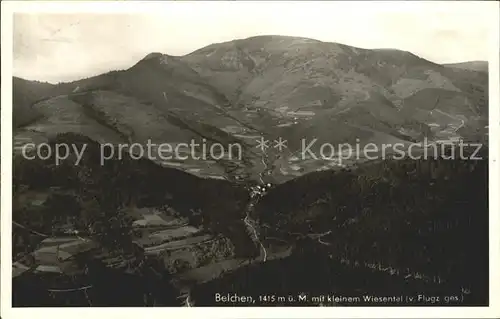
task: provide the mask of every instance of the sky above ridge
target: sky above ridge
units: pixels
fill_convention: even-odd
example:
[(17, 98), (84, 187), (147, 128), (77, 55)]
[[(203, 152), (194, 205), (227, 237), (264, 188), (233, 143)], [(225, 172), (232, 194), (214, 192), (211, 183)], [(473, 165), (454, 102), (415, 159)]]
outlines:
[(129, 68), (148, 53), (157, 52), (173, 55), (184, 55), (209, 44), (268, 34), (306, 37), (328, 42), (336, 42), (363, 48), (393, 48), (409, 51), (436, 63), (450, 63), (477, 60), (488, 60), (494, 10), (498, 10), (498, 4), (483, 2), (390, 2), (382, 3), (357, 1), (349, 3), (333, 1), (317, 2), (191, 2), (182, 1), (139, 5), (121, 2), (94, 3), (92, 7), (83, 5), (79, 7), (73, 3), (65, 6), (56, 2), (51, 7), (33, 6), (14, 15), (13, 32), (13, 75), (27, 79), (53, 82), (70, 81), (103, 73), (112, 70)]

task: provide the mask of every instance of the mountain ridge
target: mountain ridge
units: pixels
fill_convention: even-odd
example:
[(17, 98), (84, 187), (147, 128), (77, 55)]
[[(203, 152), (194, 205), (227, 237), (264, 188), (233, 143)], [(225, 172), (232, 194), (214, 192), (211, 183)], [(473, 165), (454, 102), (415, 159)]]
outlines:
[[(301, 138), (318, 138), (321, 142), (336, 143), (354, 143), (358, 137), (364, 145), (369, 142), (381, 143), (389, 141), (414, 142), (427, 137), (431, 140), (464, 138), (473, 140), (482, 139), (487, 125), (487, 73), (473, 71), (437, 64), (406, 51), (390, 49), (369, 50), (306, 38), (274, 35), (251, 37), (209, 45), (182, 56), (173, 56), (156, 52), (150, 53), (128, 69), (110, 72), (85, 79), (41, 88), (35, 93), (27, 92), (24, 103), (15, 103), (15, 122), (21, 123), (19, 131), (30, 131), (33, 126), (42, 123), (42, 135), (49, 136), (51, 130), (61, 131), (54, 126), (60, 116), (57, 106), (54, 113), (42, 105), (72, 105), (75, 113), (81, 106), (80, 101), (84, 100), (105, 113), (101, 123), (110, 121), (120, 107), (111, 113), (110, 105), (135, 105), (120, 127), (128, 127), (127, 132), (119, 132), (127, 141), (144, 143), (145, 138), (155, 136), (163, 142), (178, 143), (186, 139), (210, 139), (214, 143), (240, 143), (246, 150), (244, 163), (226, 163), (215, 173), (201, 163), (189, 164), (185, 171), (207, 171), (207, 175), (243, 179), (256, 179), (263, 169), (256, 145), (258, 136), (272, 141), (281, 136), (288, 141), (287, 150), (279, 154), (269, 148), (267, 156), (267, 167), (277, 167), (269, 175), (269, 181), (278, 182), (315, 170), (325, 165), (306, 165), (298, 173), (290, 159), (299, 151)], [(33, 102), (34, 114), (43, 113), (33, 118), (24, 119), (26, 105)], [(148, 110), (151, 128), (143, 127), (135, 118), (145, 117), (144, 110)], [(160, 126), (168, 127), (170, 139), (157, 134)], [(27, 91), (23, 86), (15, 83), (14, 89), (15, 95)], [(228, 173), (225, 165), (236, 166), (237, 173)], [(78, 133), (78, 119), (70, 123), (74, 132)], [(138, 140), (131, 139), (130, 134), (143, 137)], [(82, 117), (74, 115), (84, 121), (88, 113)], [(43, 94), (47, 100), (39, 102)]]

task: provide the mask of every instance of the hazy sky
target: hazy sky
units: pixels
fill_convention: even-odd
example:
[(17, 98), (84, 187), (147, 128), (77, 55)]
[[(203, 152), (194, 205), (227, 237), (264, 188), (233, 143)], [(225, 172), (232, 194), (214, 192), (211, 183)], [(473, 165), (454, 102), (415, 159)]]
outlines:
[[(24, 78), (53, 82), (68, 81), (109, 71), (129, 67), (150, 52), (159, 52), (175, 55), (183, 55), (209, 44), (258, 35), (272, 34), (308, 37), (324, 41), (341, 43), (364, 48), (395, 48), (410, 51), (422, 57), (439, 63), (458, 62), (473, 60), (488, 60), (490, 34), (498, 3), (474, 2), (392, 2), (382, 3), (302, 2), (238, 2), (201, 3), (183, 2), (157, 3), (153, 13), (147, 13), (147, 6), (121, 7), (119, 14), (115, 7), (119, 3), (95, 4), (102, 13), (82, 13), (39, 13), (17, 13), (14, 17), (14, 51), (13, 74)], [(126, 13), (127, 9), (133, 9), (136, 13)]]

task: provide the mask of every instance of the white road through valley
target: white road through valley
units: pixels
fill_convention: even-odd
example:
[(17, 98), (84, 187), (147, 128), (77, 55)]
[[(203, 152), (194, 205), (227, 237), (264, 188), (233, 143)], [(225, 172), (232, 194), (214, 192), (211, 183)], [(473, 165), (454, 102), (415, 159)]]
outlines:
[(251, 222), (249, 222), (250, 217), (247, 215), (244, 220), (245, 223), (252, 232), (256, 241), (257, 241), (260, 246), (263, 253), (263, 262), (266, 262), (267, 258), (267, 251), (266, 249), (260, 240), (258, 236), (257, 232)]
[[(250, 236), (253, 237), (251, 241), (256, 241), (260, 247), (262, 259), (263, 262), (266, 262), (268, 254), (266, 249), (260, 240), (257, 231), (254, 226), (255, 221), (251, 219), (250, 214), (253, 209), (255, 204), (258, 200), (260, 198), (260, 194), (257, 195), (251, 194), (251, 198), (249, 203), (246, 208), (246, 215), (243, 221), (247, 227), (250, 232)], [(184, 306), (189, 307), (194, 306), (190, 300), (190, 295), (189, 291), (185, 293), (186, 296), (184, 300)], [(259, 175), (259, 179), (263, 185), (264, 183), (262, 176), (264, 172), (268, 169), (268, 166), (264, 159), (264, 154), (261, 159), (261, 161), (265, 167), (263, 171)]]
[[(253, 234), (255, 240), (259, 245), (261, 249), (262, 253), (262, 258), (263, 262), (267, 262), (267, 251), (266, 249), (260, 240), (257, 231), (253, 225), (255, 221), (251, 219), (250, 214), (254, 207), (254, 205), (260, 198), (260, 194), (256, 195), (251, 195), (251, 199), (246, 209), (246, 216), (243, 220), (252, 234)], [(268, 169), (268, 165), (264, 159), (265, 153), (261, 157), (261, 161), (264, 166), (263, 171), (259, 173), (259, 177), (260, 181), (264, 184), (262, 176)]]

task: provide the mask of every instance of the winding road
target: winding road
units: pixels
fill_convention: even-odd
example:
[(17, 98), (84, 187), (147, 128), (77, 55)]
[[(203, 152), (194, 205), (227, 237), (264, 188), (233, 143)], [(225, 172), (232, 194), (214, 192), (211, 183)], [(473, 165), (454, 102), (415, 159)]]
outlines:
[(243, 220), (245, 224), (246, 224), (248, 228), (253, 234), (254, 241), (258, 241), (256, 242), (260, 245), (262, 253), (263, 253), (262, 261), (265, 262), (266, 262), (267, 258), (267, 251), (263, 244), (262, 243), (259, 238), (256, 230), (252, 224), (249, 220), (250, 218), (248, 214)]
[[(245, 210), (246, 213), (243, 219), (244, 224), (246, 225), (252, 240), (257, 243), (260, 247), (260, 255), (262, 258), (262, 262), (267, 262), (268, 254), (267, 250), (260, 240), (258, 233), (254, 225), (256, 223), (250, 216), (254, 208), (256, 203), (260, 200), (261, 196), (260, 192), (256, 194), (251, 188), (250, 193), (251, 198)], [(184, 299), (183, 306), (188, 307), (192, 307), (194, 304), (190, 298), (190, 291), (185, 291), (181, 294), (181, 298)], [(261, 161), (265, 168), (259, 173), (259, 179), (262, 184), (264, 184), (263, 175), (268, 171), (269, 167), (265, 159), (266, 155), (264, 153), (261, 158)]]
[[(251, 198), (246, 208), (246, 215), (243, 221), (247, 227), (251, 236), (253, 241), (257, 243), (260, 247), (262, 259), (263, 262), (266, 262), (268, 253), (265, 247), (262, 243), (257, 232), (254, 225), (256, 223), (250, 216), (254, 208), (256, 203), (261, 199), (262, 194), (258, 193), (250, 193)], [(264, 166), (264, 168), (259, 174), (259, 179), (262, 184), (264, 184), (263, 175), (269, 170), (269, 166), (267, 162), (267, 154), (264, 152), (261, 157), (261, 162)]]
[[(256, 204), (260, 199), (262, 195), (259, 193), (255, 193), (253, 189), (250, 189), (250, 194), (251, 198), (245, 209), (245, 216), (242, 220), (248, 229), (249, 235), (253, 241), (257, 243), (260, 247), (260, 255), (262, 258), (262, 262), (267, 262), (268, 254), (267, 250), (260, 240), (258, 233), (254, 225), (256, 223), (250, 216)], [(190, 299), (190, 290), (184, 290), (179, 297), (184, 300), (182, 304), (185, 307), (194, 307), (194, 302)], [(264, 184), (263, 175), (268, 171), (269, 167), (264, 158), (266, 157), (264, 153), (261, 158), (261, 161), (265, 168), (259, 173), (259, 179), (262, 184)]]

